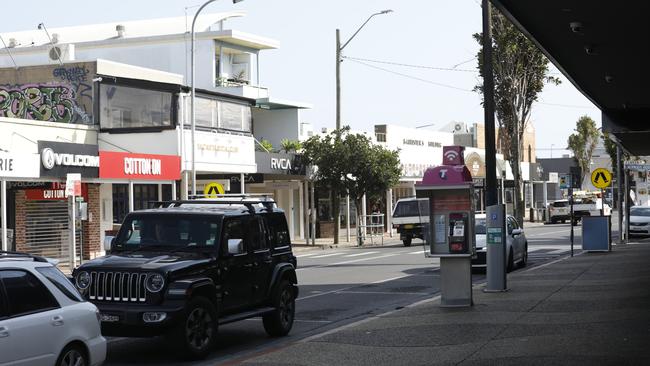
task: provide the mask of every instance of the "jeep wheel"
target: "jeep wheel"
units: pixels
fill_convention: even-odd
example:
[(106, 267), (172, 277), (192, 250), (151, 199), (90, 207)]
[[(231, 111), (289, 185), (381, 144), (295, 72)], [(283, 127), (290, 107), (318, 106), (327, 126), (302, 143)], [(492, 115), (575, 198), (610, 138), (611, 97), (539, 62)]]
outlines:
[(183, 321), (180, 322), (174, 334), (177, 342), (182, 346), (183, 350), (188, 357), (192, 359), (200, 359), (206, 357), (214, 345), (217, 331), (217, 319), (215, 309), (211, 302), (202, 297), (197, 297), (192, 299), (188, 302)]
[(412, 242), (412, 237), (407, 237), (403, 239), (403, 245), (406, 247), (410, 247)]
[(263, 325), (268, 335), (275, 337), (287, 335), (291, 329), (294, 321), (295, 313), (295, 298), (293, 286), (288, 281), (284, 280), (278, 286), (273, 296), (273, 305), (275, 309), (273, 312), (263, 317)]

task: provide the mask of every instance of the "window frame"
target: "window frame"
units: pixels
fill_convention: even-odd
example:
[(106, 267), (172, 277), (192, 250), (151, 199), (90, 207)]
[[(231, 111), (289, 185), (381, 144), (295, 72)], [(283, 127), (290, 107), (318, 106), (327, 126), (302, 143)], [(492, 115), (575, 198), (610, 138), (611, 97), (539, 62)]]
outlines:
[[(21, 268), (2, 268), (0, 271), (0, 286), (4, 291), (5, 299), (7, 299), (5, 303), (7, 315), (6, 319), (18, 318), (29, 315), (41, 313), (62, 308), (62, 307), (58, 300), (47, 286), (35, 275), (29, 271)], [(35, 280), (44, 288), (48, 295), (49, 299), (55, 306), (48, 307), (26, 312), (12, 314), (13, 310), (11, 304), (8, 300), (9, 298), (9, 294), (2, 278), (2, 273), (5, 272), (21, 272), (25, 273), (27, 277), (31, 277)]]
[(250, 222), (246, 224), (250, 227), (256, 220), (258, 226), (260, 239), (263, 241), (263, 247), (257, 248), (256, 249), (252, 242), (248, 249), (253, 253), (261, 253), (265, 252), (270, 251), (271, 247), (268, 236), (266, 228), (266, 221), (260, 215), (249, 216), (248, 221)]
[(230, 222), (236, 221), (240, 221), (240, 224), (244, 229), (245, 225), (245, 216), (234, 216), (230, 217), (225, 217), (222, 221), (220, 240), (221, 244), (219, 249), (219, 253), (222, 257), (227, 258), (237, 258), (249, 255), (249, 250), (245, 233), (245, 230), (242, 230), (242, 236), (243, 249), (242, 253), (238, 254), (232, 255), (228, 253), (228, 241), (226, 238), (227, 231), (227, 227)]
[[(35, 268), (38, 273), (42, 276), (46, 278), (57, 290), (63, 294), (69, 299), (74, 302), (78, 303), (87, 302), (83, 297), (78, 291), (75, 285), (70, 282), (65, 276), (57, 267), (51, 266), (43, 266)], [(72, 289), (66, 288), (65, 285), (58, 282), (56, 278), (50, 278), (50, 276), (44, 272), (46, 270), (53, 270), (56, 274), (57, 270), (60, 275), (59, 280), (66, 280)]]
[[(283, 213), (274, 212), (268, 215), (265, 215), (264, 220), (267, 227), (269, 240), (269, 248), (272, 250), (279, 250), (286, 249), (291, 247), (291, 239), (289, 233), (288, 224), (286, 220), (282, 220)], [(288, 240), (288, 244), (278, 245), (277, 235), (278, 230), (274, 229), (277, 227), (277, 222), (271, 222), (276, 220), (283, 221), (283, 226), (282, 231), (286, 232)]]
[[(95, 124), (99, 127), (99, 132), (116, 133), (153, 132), (160, 132), (166, 130), (174, 130), (178, 126), (179, 116), (179, 106), (181, 87), (178, 85), (141, 80), (124, 78), (118, 78), (111, 76), (97, 75), (104, 76), (101, 81), (95, 82), (94, 95), (95, 101), (93, 111), (95, 120)], [(170, 126), (165, 126), (127, 127), (119, 127), (115, 128), (102, 126), (101, 105), (101, 85), (133, 88), (156, 92), (167, 93), (171, 93), (170, 110)]]

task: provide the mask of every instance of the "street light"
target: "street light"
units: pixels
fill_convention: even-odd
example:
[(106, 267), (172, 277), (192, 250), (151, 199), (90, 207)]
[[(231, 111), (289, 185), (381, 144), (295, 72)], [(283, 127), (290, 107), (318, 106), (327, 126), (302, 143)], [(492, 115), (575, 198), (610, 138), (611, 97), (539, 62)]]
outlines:
[(393, 12), (393, 10), (388, 9), (373, 14), (363, 23), (345, 43), (341, 47), (340, 38), (340, 30), (336, 28), (336, 128), (337, 130), (341, 128), (340, 107), (340, 64), (342, 61), (341, 57), (342, 55), (342, 51), (350, 42), (360, 31), (374, 16), (387, 14)]
[(550, 158), (553, 158), (553, 148), (554, 144), (551, 144), (550, 154)]
[[(195, 154), (195, 82), (195, 23), (200, 12), (208, 5), (219, 0), (208, 0), (196, 12), (193, 19), (191, 29), (191, 143), (192, 151), (191, 149), (192, 165), (192, 191), (193, 195), (196, 195), (196, 177)], [(233, 4), (238, 3), (244, 0), (232, 0)], [(180, 133), (184, 134), (183, 128)]]

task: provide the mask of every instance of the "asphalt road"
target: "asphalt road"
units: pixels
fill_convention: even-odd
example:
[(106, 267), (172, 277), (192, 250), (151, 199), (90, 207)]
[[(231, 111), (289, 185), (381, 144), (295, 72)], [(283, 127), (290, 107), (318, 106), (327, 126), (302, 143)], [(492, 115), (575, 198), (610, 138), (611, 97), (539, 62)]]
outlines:
[[(385, 240), (384, 245), (360, 248), (355, 247), (329, 250), (296, 249), (300, 295), (297, 300), (296, 321), (290, 336), (281, 338), (269, 338), (264, 331), (260, 319), (252, 319), (219, 327), (218, 346), (207, 360), (191, 363), (185, 362), (169, 348), (162, 338), (110, 338), (106, 365), (200, 365), (233, 364), (257, 354), (269, 352), (288, 343), (360, 320), (366, 317), (393, 310), (433, 296), (439, 292), (439, 260), (425, 258), (422, 243), (414, 242), (410, 248), (403, 247), (397, 239)], [(529, 245), (529, 263), (527, 268), (544, 264), (570, 253), (570, 224), (542, 225), (537, 224), (524, 228)], [(581, 225), (575, 228), (575, 251), (579, 253), (581, 240)], [(485, 273), (475, 272), (472, 280), (477, 283), (485, 280)]]

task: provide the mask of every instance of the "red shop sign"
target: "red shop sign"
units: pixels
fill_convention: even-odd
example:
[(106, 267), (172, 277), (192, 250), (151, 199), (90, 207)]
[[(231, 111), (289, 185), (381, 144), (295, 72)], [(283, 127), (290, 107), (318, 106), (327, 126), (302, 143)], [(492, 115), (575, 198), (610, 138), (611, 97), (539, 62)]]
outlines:
[(167, 181), (180, 179), (180, 157), (172, 155), (137, 154), (117, 152), (99, 151), (100, 160), (99, 177), (106, 179), (131, 179), (154, 180), (165, 180)]
[[(29, 200), (68, 200), (65, 194), (65, 190), (66, 184), (64, 183), (54, 182), (49, 184), (45, 188), (29, 189), (25, 189), (26, 199)], [(81, 196), (84, 197), (84, 201), (88, 202), (88, 195), (87, 184), (83, 183), (81, 185)]]

